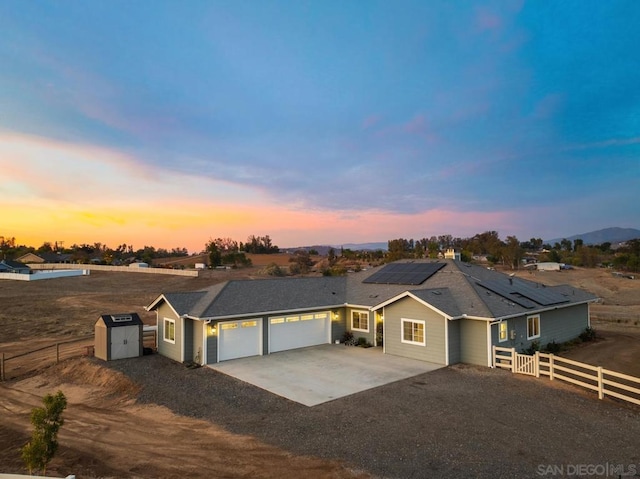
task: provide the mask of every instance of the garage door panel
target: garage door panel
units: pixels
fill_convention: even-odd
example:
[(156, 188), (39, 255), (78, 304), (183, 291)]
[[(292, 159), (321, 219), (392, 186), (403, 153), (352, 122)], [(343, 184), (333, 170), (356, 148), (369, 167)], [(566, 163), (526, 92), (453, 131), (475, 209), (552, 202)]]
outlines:
[(249, 320), (235, 321), (219, 323), (218, 327), (219, 331), (219, 361), (227, 360), (258, 355), (262, 354), (262, 319), (253, 319)]
[(302, 315), (274, 318), (270, 318), (269, 329), (269, 353), (329, 343), (330, 314), (326, 313), (312, 313)]

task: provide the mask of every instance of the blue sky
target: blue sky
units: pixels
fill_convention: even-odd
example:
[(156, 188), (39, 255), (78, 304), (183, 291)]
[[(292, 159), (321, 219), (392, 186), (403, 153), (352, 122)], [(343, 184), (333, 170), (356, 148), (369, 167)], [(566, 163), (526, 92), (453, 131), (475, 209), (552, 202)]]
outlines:
[(149, 244), (197, 249), (211, 237), (230, 236), (243, 241), (248, 234), (270, 234), (278, 245), (360, 242), (446, 234), (465, 236), (491, 229), (523, 239), (561, 237), (611, 226), (640, 227), (640, 3), (633, 1), (493, 2), (421, 1), (349, 2), (327, 1), (154, 1), (30, 2), (6, 0), (0, 4), (0, 167), (5, 181), (0, 184), (0, 206), (6, 213), (0, 233), (20, 240)]

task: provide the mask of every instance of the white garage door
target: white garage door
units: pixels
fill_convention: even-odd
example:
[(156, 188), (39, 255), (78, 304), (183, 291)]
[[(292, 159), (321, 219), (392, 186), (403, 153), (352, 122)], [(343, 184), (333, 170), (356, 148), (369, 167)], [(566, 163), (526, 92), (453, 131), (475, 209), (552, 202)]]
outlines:
[(269, 318), (269, 353), (323, 344), (330, 343), (330, 312), (318, 312)]
[(262, 353), (262, 319), (252, 319), (246, 320), (223, 322), (218, 324), (219, 336), (218, 361), (221, 361), (263, 354)]
[(124, 327), (117, 327), (111, 328), (111, 358), (112, 360), (136, 357), (140, 356), (140, 331), (138, 326), (133, 327), (129, 326)]

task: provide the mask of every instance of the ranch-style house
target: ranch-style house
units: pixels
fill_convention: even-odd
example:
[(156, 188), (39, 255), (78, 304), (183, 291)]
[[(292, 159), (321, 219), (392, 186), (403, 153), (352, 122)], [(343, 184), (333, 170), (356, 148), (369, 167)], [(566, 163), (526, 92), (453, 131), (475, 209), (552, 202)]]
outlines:
[(382, 346), (384, 353), (446, 365), (461, 363), (492, 366), (492, 346), (513, 347), (520, 351), (530, 348), (534, 341), (543, 346), (552, 341), (559, 343), (575, 338), (590, 325), (589, 304), (598, 298), (570, 285), (549, 286), (453, 259), (400, 261), (339, 277), (308, 277), (227, 281), (200, 291), (161, 294), (146, 308), (157, 312), (158, 353), (178, 361), (205, 365), (233, 359), (341, 341), (348, 332), (374, 346)]

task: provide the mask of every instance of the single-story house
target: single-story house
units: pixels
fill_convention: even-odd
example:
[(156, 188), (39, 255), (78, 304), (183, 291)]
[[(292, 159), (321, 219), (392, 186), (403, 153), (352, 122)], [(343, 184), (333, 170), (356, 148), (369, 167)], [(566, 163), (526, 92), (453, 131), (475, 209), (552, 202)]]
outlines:
[(455, 259), (401, 261), (340, 277), (312, 277), (227, 281), (200, 291), (161, 294), (146, 309), (157, 313), (158, 352), (179, 362), (193, 361), (203, 365), (238, 358), (340, 341), (349, 332), (375, 346), (382, 346), (385, 353), (447, 365), (461, 362), (491, 366), (492, 346), (513, 347), (520, 351), (528, 349), (534, 341), (543, 346), (550, 342), (562, 342), (575, 338), (590, 325), (589, 304), (597, 299), (591, 294), (568, 285), (548, 286), (456, 260)]
[(29, 252), (23, 255), (16, 259), (16, 260), (26, 264), (27, 263), (70, 263), (72, 260), (72, 255), (70, 254), (57, 253), (53, 252), (48, 252), (37, 254)]
[(29, 266), (17, 261), (3, 259), (0, 262), (0, 272), (7, 273), (30, 274), (31, 270)]

